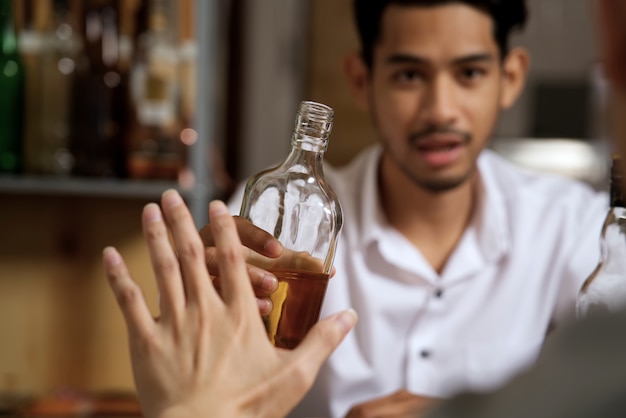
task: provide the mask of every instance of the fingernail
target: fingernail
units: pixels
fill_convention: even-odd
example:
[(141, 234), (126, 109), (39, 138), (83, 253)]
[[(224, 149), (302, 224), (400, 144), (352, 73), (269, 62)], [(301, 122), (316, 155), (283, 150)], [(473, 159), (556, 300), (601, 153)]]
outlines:
[(261, 315), (267, 315), (271, 313), (273, 306), (271, 300), (267, 299), (257, 299), (257, 304)]
[(262, 280), (262, 289), (269, 292), (274, 292), (278, 287), (278, 281), (276, 277), (270, 274), (265, 274)]
[(110, 266), (115, 266), (121, 263), (121, 257), (120, 255), (114, 247), (106, 247), (103, 251), (103, 258), (105, 263)]
[(146, 221), (153, 222), (161, 221), (162, 217), (160, 209), (157, 204), (153, 203), (148, 203), (144, 208), (144, 218)]
[(269, 240), (265, 245), (265, 249), (270, 255), (273, 254), (279, 255), (282, 251), (282, 245), (276, 240)]
[(355, 325), (358, 319), (357, 313), (353, 309), (349, 309), (336, 315), (335, 320), (342, 332), (346, 333), (352, 329)]
[(214, 200), (210, 202), (209, 207), (209, 211), (210, 211), (212, 215), (216, 215), (217, 216), (227, 214), (229, 213), (228, 210), (227, 206), (222, 201), (218, 200)]
[(173, 208), (182, 204), (183, 200), (179, 193), (173, 189), (169, 189), (164, 192), (162, 196), (162, 204), (164, 207)]

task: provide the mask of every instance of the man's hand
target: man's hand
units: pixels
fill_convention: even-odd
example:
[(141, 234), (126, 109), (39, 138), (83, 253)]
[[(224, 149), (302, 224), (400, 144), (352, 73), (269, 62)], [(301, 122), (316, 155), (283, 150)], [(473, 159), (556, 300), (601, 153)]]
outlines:
[(370, 401), (354, 406), (345, 417), (348, 418), (372, 418), (377, 417), (400, 418), (418, 418), (424, 416), (431, 408), (435, 406), (439, 399), (414, 395), (404, 390), (401, 390), (391, 395)]
[[(271, 265), (273, 259), (277, 259), (282, 255), (284, 250), (280, 242), (270, 234), (239, 217), (233, 217), (241, 242), (240, 251), (247, 264), (247, 272), (255, 292), (258, 307), (261, 315), (268, 315), (272, 309), (272, 303), (269, 297), (278, 287), (278, 282), (275, 276), (266, 269), (260, 267)], [(215, 288), (221, 292), (221, 282), (218, 271), (218, 259), (211, 224), (204, 226), (200, 231), (200, 235), (205, 247), (205, 257), (207, 267), (212, 277)]]
[(277, 417), (286, 415), (310, 388), (321, 365), (357, 321), (353, 311), (340, 312), (317, 323), (300, 345), (293, 351), (276, 349), (269, 342), (256, 305), (235, 223), (222, 202), (212, 202), (209, 209), (211, 231), (215, 246), (215, 260), (221, 281), (221, 295), (214, 289), (206, 266), (204, 247), (188, 210), (177, 192), (169, 191), (162, 196), (161, 209), (155, 204), (146, 205), (142, 216), (144, 232), (159, 290), (161, 316), (155, 319), (151, 316), (140, 289), (130, 275), (120, 254), (112, 247), (106, 248), (103, 253), (105, 271), (124, 317), (128, 330), (133, 370), (138, 396), (146, 418), (191, 418), (211, 416), (227, 417)]
[[(233, 217), (241, 242), (240, 251), (247, 264), (247, 271), (254, 289), (261, 315), (268, 315), (273, 307), (269, 295), (278, 288), (278, 282), (276, 278), (271, 272), (281, 270), (290, 270), (323, 271), (323, 261), (313, 257), (305, 252), (298, 252), (285, 249), (279, 241), (270, 234), (242, 218), (237, 216)], [(203, 227), (199, 232), (205, 246), (205, 255), (207, 267), (213, 278), (213, 283), (217, 290), (221, 293), (221, 281), (218, 270), (219, 259), (215, 246), (215, 241), (210, 224)]]

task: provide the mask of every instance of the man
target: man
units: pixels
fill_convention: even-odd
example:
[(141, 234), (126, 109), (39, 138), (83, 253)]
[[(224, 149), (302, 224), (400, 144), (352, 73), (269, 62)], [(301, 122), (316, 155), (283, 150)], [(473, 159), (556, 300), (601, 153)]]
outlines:
[[(448, 397), (461, 390), (492, 390), (534, 360), (549, 330), (573, 314), (576, 293), (598, 259), (598, 235), (607, 209), (607, 197), (569, 180), (522, 171), (485, 149), (501, 110), (512, 106), (523, 87), (529, 59), (524, 49), (508, 47), (509, 32), (524, 25), (526, 14), (525, 1), (467, 0), (355, 0), (354, 7), (362, 50), (347, 58), (345, 67), (356, 103), (369, 113), (381, 142), (379, 146), (365, 150), (345, 168), (324, 170), (342, 205), (345, 221), (335, 260), (336, 273), (327, 290), (322, 315), (351, 307), (360, 313), (359, 324), (322, 368), (312, 390), (292, 416), (347, 416), (389, 415), (422, 410), (434, 399)], [(237, 212), (240, 199), (235, 198), (230, 210)]]
[[(312, 379), (324, 356), (328, 354), (354, 322), (354, 314), (346, 313), (322, 321), (304, 344), (292, 353), (282, 352), (278, 361), (276, 351), (271, 350), (252, 309), (243, 309), (254, 305), (252, 295), (245, 283), (248, 279), (238, 247), (240, 242), (234, 231), (234, 224), (220, 203), (211, 203), (210, 211), (212, 238), (216, 245), (224, 300), (216, 299), (212, 287), (203, 288), (208, 280), (198, 253), (201, 249), (193, 230), (193, 223), (180, 198), (170, 192), (162, 200), (165, 223), (157, 208), (151, 205), (144, 210), (144, 224), (162, 297), (162, 311), (166, 301), (177, 299), (178, 323), (163, 319), (154, 322), (118, 254), (112, 249), (105, 250), (104, 259), (106, 271), (119, 302), (129, 328), (134, 373), (146, 417), (261, 416), (281, 416), (302, 396), (307, 386), (302, 380)], [(534, 368), (503, 389), (491, 395), (460, 397), (446, 403), (430, 417), (559, 417), (621, 417), (625, 406), (626, 368), (623, 359), (624, 345), (623, 330), (626, 323), (626, 314), (609, 318), (594, 318), (556, 331), (555, 337)], [(626, 17), (626, 5), (620, 0), (600, 0), (603, 26), (604, 54), (620, 109), (626, 110), (626, 32), (623, 22)], [(622, 134), (614, 137), (618, 146), (626, 150), (626, 118), (615, 118)], [(189, 254), (173, 252), (165, 230), (171, 228), (177, 248), (186, 247), (193, 249)], [(253, 238), (246, 244), (262, 250), (265, 238)], [(207, 367), (180, 368), (179, 358), (185, 364), (197, 362)], [(200, 319), (196, 308), (201, 305), (212, 310)], [(392, 411), (377, 412), (377, 416), (393, 416)], [(263, 396), (268, 386), (273, 389), (271, 395)], [(280, 251), (265, 248), (265, 252), (275, 254)]]

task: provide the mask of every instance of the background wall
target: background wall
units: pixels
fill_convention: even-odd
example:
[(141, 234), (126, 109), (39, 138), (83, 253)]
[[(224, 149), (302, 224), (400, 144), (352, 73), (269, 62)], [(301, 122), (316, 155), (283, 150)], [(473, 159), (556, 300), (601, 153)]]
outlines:
[[(586, 0), (528, 0), (530, 17), (525, 31), (513, 37), (513, 44), (525, 46), (530, 52), (532, 59), (527, 88), (517, 104), (512, 109), (503, 113), (495, 134), (497, 140), (540, 136), (535, 126), (548, 123), (551, 131), (542, 136), (567, 136), (572, 133), (586, 140), (597, 134), (592, 120), (581, 122), (580, 117), (592, 119), (593, 113), (591, 98), (593, 92), (590, 81), (597, 54), (593, 29), (590, 19), (590, 2)], [(351, 15), (352, 0), (316, 0), (311, 3), (310, 59), (309, 72), (306, 88), (307, 97), (327, 103), (336, 109), (336, 118), (327, 159), (336, 164), (344, 164), (365, 146), (376, 141), (368, 118), (354, 107), (343, 74), (342, 64), (345, 54), (359, 47)], [(538, 112), (535, 100), (540, 86), (544, 86), (543, 92), (551, 100), (546, 112)], [(578, 129), (570, 129), (575, 124)]]
[(57, 196), (28, 196), (0, 194), (0, 229), (2, 236), (0, 243), (0, 393), (44, 394), (64, 386), (84, 390), (132, 390), (133, 386), (124, 323), (101, 267), (101, 250), (108, 245), (115, 245), (124, 256), (135, 278), (143, 288), (152, 310), (156, 312), (157, 294), (141, 232), (140, 215), (144, 202), (135, 200)]

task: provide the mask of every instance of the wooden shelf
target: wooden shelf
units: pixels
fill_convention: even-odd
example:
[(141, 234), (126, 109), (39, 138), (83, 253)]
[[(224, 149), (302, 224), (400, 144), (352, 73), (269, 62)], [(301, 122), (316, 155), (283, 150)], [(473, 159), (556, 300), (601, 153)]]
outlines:
[(38, 195), (63, 195), (105, 197), (122, 198), (158, 199), (164, 190), (172, 188), (176, 189), (184, 195), (191, 193), (191, 190), (184, 190), (177, 182), (169, 181), (151, 181), (91, 178), (69, 178), (0, 175), (0, 193), (5, 194)]

